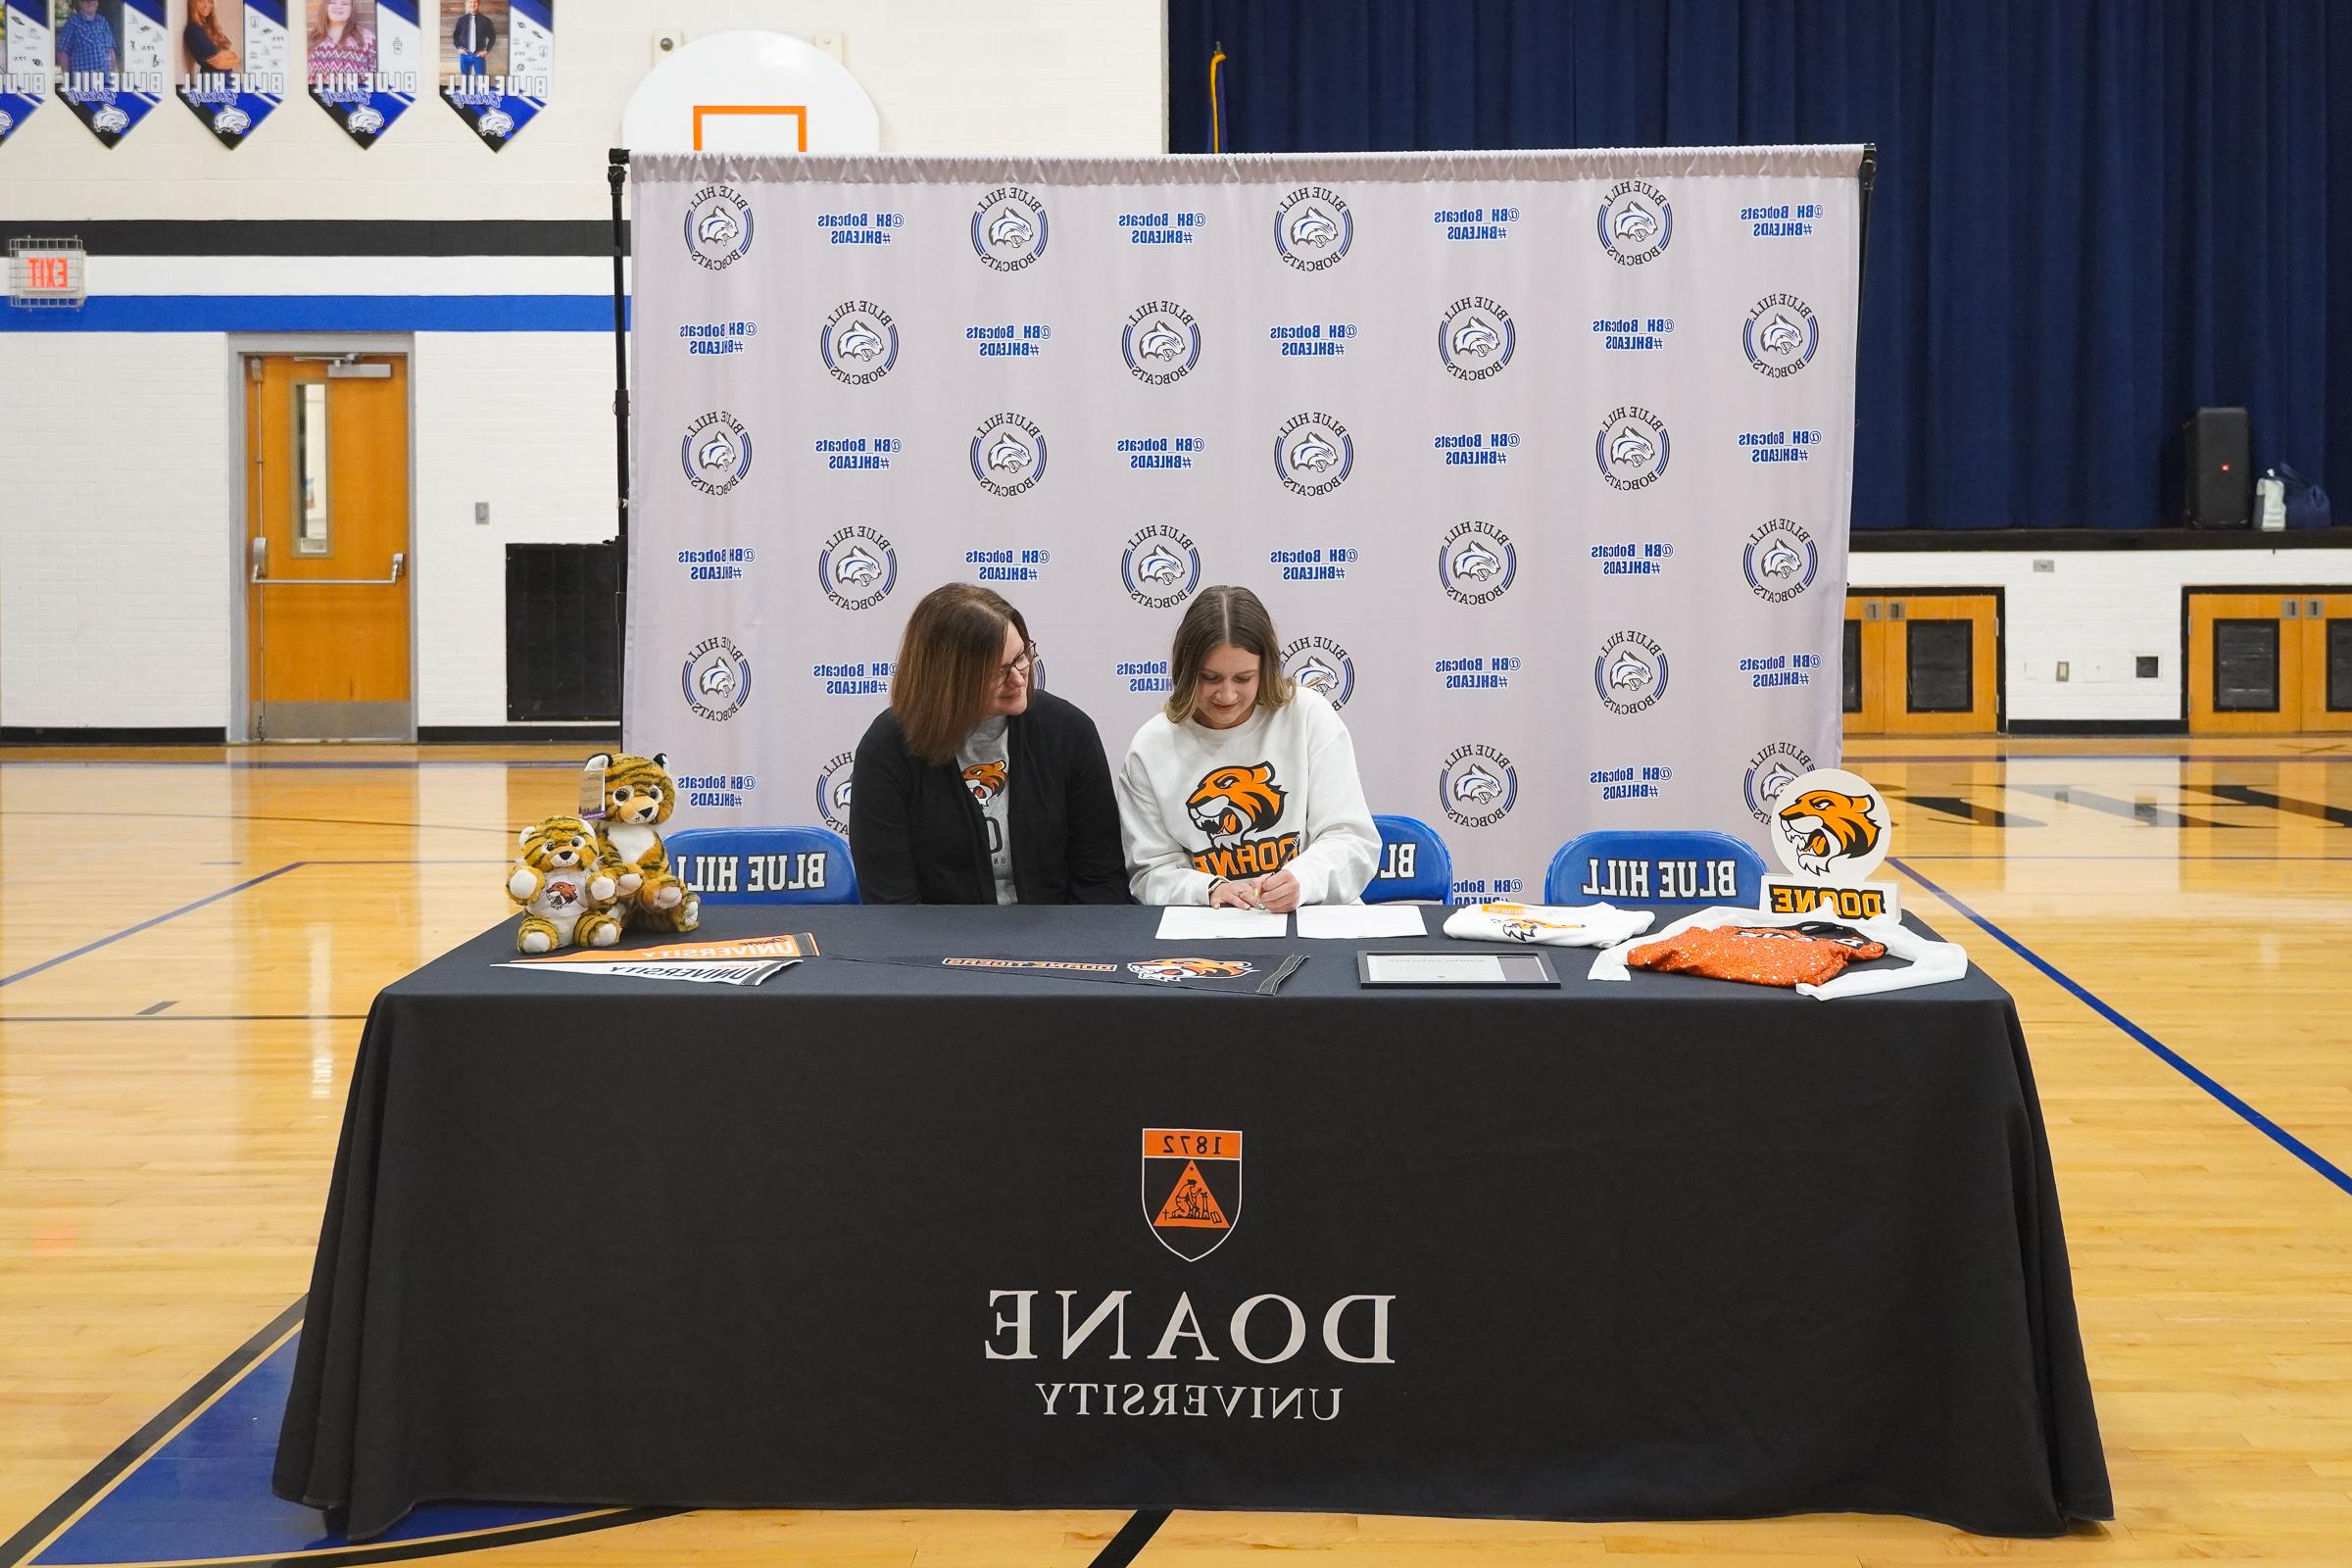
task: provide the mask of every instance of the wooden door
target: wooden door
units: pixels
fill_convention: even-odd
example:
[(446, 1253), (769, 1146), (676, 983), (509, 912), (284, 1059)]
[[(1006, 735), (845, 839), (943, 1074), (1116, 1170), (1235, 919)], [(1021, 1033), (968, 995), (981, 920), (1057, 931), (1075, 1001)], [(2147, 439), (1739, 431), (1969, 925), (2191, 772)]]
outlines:
[(2300, 678), (2302, 694), (2302, 727), (2305, 732), (2341, 732), (2352, 730), (2352, 592), (2307, 593), (2302, 596)]
[(1886, 625), (1884, 601), (1849, 596), (1843, 626), (1841, 668), (1845, 734), (1854, 735), (1879, 735), (1886, 732), (1886, 699), (1884, 681)]
[(1846, 623), (1846, 734), (1851, 735), (1994, 733), (2000, 722), (1998, 672), (2000, 626), (2000, 597), (1992, 592), (1906, 593), (1882, 590), (1848, 597)]
[(412, 739), (408, 387), (406, 359), (388, 356), (342, 360), (272, 355), (247, 357), (248, 552), (245, 560), (249, 732), (256, 739)]

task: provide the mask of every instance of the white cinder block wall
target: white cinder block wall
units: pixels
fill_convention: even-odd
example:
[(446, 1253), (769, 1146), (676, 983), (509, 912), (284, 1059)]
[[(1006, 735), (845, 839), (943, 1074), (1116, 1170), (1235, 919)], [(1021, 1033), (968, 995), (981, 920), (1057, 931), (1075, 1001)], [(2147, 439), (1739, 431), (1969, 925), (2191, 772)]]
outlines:
[[(0, 239), (16, 224), (124, 220), (606, 220), (606, 158), (627, 98), (653, 63), (653, 35), (671, 27), (696, 37), (735, 27), (843, 34), (845, 62), (877, 104), (886, 151), (1151, 154), (1163, 146), (1163, 11), (1152, 0), (565, 0), (558, 12), (556, 89), (548, 111), (495, 155), (429, 93), (374, 148), (363, 150), (299, 93), (232, 154), (175, 102), (166, 102), (111, 152), (53, 98), (0, 151)], [(0, 316), (0, 727), (234, 729), (238, 518), (232, 515), (231, 343), (222, 331), (27, 333)], [(603, 330), (416, 333), (413, 339), (417, 722), (425, 727), (505, 723), (504, 549), (511, 542), (582, 542), (610, 536), (613, 514), (611, 338)], [(89, 267), (93, 292), (152, 296), (311, 293), (584, 294), (607, 287), (607, 265), (583, 259), (99, 257)], [(474, 525), (474, 503), (490, 504), (490, 525)]]
[[(2245, 585), (2352, 586), (2352, 550), (2224, 548), (2166, 551), (2094, 550), (2064, 552), (1856, 552), (1849, 559), (1850, 590), (1946, 587), (2002, 587), (2006, 621), (2004, 643), (2007, 718), (2013, 722), (2177, 722), (2182, 717), (2181, 593), (2183, 587)], [(2134, 676), (2136, 656), (2158, 657), (2157, 678)], [(2059, 661), (2069, 663), (2069, 680), (2055, 679)]]

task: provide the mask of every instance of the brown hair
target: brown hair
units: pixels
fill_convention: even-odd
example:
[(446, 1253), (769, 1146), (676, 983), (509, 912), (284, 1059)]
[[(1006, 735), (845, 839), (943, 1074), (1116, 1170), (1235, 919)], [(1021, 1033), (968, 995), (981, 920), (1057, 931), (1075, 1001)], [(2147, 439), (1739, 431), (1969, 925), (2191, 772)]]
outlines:
[(1017, 630), (1024, 645), (1031, 641), (1025, 620), (1018, 611), (995, 591), (972, 584), (953, 583), (934, 589), (917, 604), (908, 618), (891, 687), (890, 706), (899, 720), (909, 754), (934, 765), (952, 760), (963, 739), (984, 717), (1001, 679), (1004, 631), (1008, 624)]
[(1245, 587), (1222, 585), (1203, 588), (1189, 607), (1175, 634), (1170, 661), (1170, 694), (1163, 710), (1170, 722), (1180, 724), (1193, 717), (1202, 664), (1217, 648), (1229, 645), (1258, 657), (1261, 669), (1255, 707), (1271, 710), (1285, 706), (1294, 696), (1294, 683), (1282, 672), (1279, 641), (1268, 612), (1254, 593)]

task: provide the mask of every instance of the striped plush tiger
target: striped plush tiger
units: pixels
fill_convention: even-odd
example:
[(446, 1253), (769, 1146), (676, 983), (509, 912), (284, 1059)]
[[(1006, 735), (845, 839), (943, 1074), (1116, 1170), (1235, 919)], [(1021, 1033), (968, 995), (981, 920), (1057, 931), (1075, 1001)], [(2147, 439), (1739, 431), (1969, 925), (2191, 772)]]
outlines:
[(507, 882), (508, 894), (524, 912), (516, 934), (516, 951), (528, 955), (544, 954), (574, 943), (598, 948), (614, 946), (621, 933), (621, 922), (612, 911), (621, 895), (612, 868), (597, 863), (596, 840), (586, 822), (574, 816), (555, 816), (522, 830), (518, 836), (521, 854)]
[(627, 921), (632, 927), (680, 932), (694, 931), (699, 925), (699, 897), (671, 872), (658, 827), (669, 819), (677, 794), (662, 753), (651, 757), (600, 754), (587, 760), (586, 768), (603, 771), (605, 815), (596, 825), (601, 861), (619, 863), (619, 890), (627, 902)]

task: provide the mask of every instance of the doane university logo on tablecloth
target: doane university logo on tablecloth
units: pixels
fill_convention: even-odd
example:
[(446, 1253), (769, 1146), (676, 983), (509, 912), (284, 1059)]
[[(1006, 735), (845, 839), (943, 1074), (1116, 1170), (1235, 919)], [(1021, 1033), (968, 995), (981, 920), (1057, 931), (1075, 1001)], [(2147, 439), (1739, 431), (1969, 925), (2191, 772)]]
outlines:
[(1179, 1257), (1195, 1262), (1214, 1251), (1231, 1234), (1241, 1213), (1243, 1133), (1175, 1128), (1144, 1128), (1141, 1149), (1143, 1213), (1153, 1236)]

